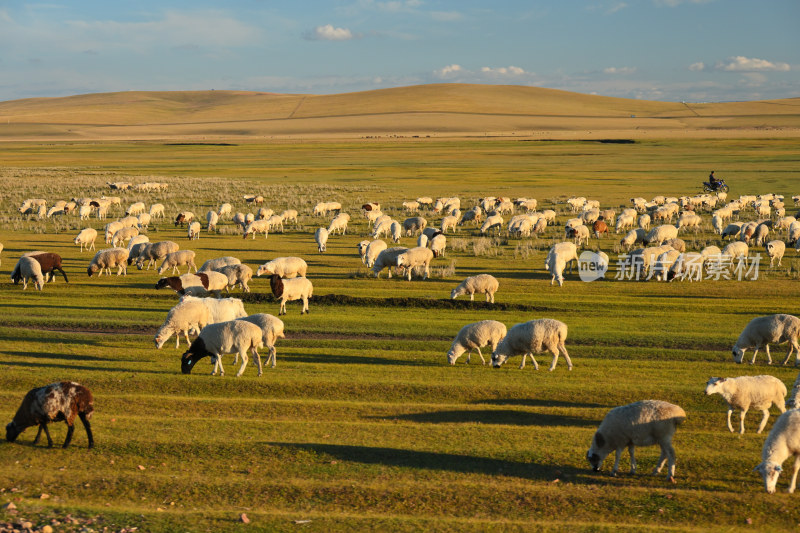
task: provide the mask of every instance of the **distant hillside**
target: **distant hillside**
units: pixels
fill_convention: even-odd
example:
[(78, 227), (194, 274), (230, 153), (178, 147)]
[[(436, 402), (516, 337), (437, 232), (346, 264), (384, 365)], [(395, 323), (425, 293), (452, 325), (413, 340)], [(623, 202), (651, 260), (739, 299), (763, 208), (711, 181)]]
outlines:
[(450, 84), (435, 84), (332, 95), (301, 95), (235, 91), (128, 92), (91, 94), (57, 98), (38, 98), (0, 102), (0, 140), (26, 140), (229, 139), (300, 138), (400, 136), (499, 136), (506, 135), (555, 138), (680, 135), (717, 137), (751, 135), (800, 136), (800, 99), (710, 104), (685, 104), (603, 97), (534, 87)]

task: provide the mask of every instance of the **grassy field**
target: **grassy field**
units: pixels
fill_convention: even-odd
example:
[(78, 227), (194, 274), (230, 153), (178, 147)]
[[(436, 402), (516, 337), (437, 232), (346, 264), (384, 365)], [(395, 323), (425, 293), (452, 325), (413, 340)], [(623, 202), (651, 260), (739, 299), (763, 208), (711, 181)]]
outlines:
[[(27, 389), (64, 379), (77, 380), (95, 392), (95, 448), (89, 452), (80, 426), (69, 449), (32, 447), (33, 428), (12, 444), (0, 442), (0, 503), (15, 502), (18, 515), (0, 510), (0, 520), (30, 519), (40, 525), (56, 517), (62, 530), (140, 527), (139, 531), (346, 530), (401, 531), (794, 530), (800, 523), (796, 495), (764, 493), (760, 476), (754, 472), (766, 434), (755, 435), (759, 413), (749, 415), (744, 436), (727, 432), (724, 401), (702, 393), (708, 377), (770, 373), (791, 387), (798, 371), (777, 365), (735, 366), (729, 349), (751, 317), (778, 312), (796, 313), (800, 259), (793, 247), (774, 271), (762, 260), (759, 281), (641, 282), (606, 280), (587, 284), (570, 274), (563, 288), (551, 287), (542, 263), (549, 245), (562, 240), (567, 196), (582, 194), (616, 209), (635, 196), (694, 194), (711, 168), (732, 184), (731, 196), (775, 192), (788, 198), (797, 193), (797, 139), (657, 140), (628, 144), (557, 141), (407, 139), (178, 146), (161, 143), (6, 143), (0, 175), (2, 264), (0, 340), (0, 419), (10, 420)], [(169, 182), (167, 193), (121, 193), (124, 202), (165, 203), (168, 220), (155, 223), (150, 240), (171, 239), (197, 252), (199, 261), (231, 254), (253, 267), (279, 255), (304, 256), (316, 291), (307, 316), (295, 301), (284, 318), (287, 338), (278, 342), (278, 366), (258, 378), (252, 365), (237, 379), (229, 356), (226, 377), (212, 377), (206, 361), (190, 376), (180, 374), (179, 353), (171, 342), (157, 351), (151, 339), (177, 297), (154, 289), (157, 274), (130, 268), (125, 278), (88, 278), (85, 273), (92, 253), (80, 253), (71, 240), (86, 223), (70, 217), (44, 221), (22, 219), (15, 211), (24, 197), (65, 198), (111, 194), (106, 181)], [(485, 195), (536, 197), (541, 207), (558, 209), (560, 222), (539, 239), (483, 238), (470, 226), (449, 237), (447, 257), (434, 261), (432, 280), (371, 279), (357, 257), (356, 245), (369, 231), (357, 208), (366, 201), (379, 201), (388, 213), (402, 221), (401, 201), (423, 195), (459, 195), (467, 208)], [(659, 456), (657, 448), (637, 448), (640, 475), (609, 477), (610, 458), (601, 474), (592, 473), (584, 456), (597, 425), (610, 408), (649, 397), (681, 404), (689, 417), (676, 433), (677, 485), (647, 474)], [(481, 366), (479, 357), (449, 367), (445, 354), (455, 333), (466, 323), (491, 318), (509, 325), (541, 317), (559, 318), (570, 326), (567, 346), (576, 368), (547, 371), (550, 355), (540, 355), (541, 370), (518, 369), (519, 357), (497, 370)], [(284, 233), (244, 241), (229, 222), (194, 243), (168, 221), (181, 208), (202, 216), (225, 200), (245, 212), (242, 194), (262, 193), (272, 209), (297, 208), (302, 218)], [(59, 279), (39, 292), (13, 285), (7, 278), (21, 252), (40, 249), (61, 253), (71, 282)], [(328, 221), (309, 214), (319, 200), (340, 200), (353, 218), (347, 236), (331, 236), (326, 254), (317, 254), (312, 231)], [(501, 281), (496, 305), (449, 299), (449, 292), (464, 276), (491, 272)], [(278, 314), (265, 279), (256, 278), (244, 300), (247, 311)], [(682, 236), (692, 250), (718, 242), (706, 213), (703, 232)], [(610, 254), (614, 277), (617, 236), (589, 243)], [(50, 430), (58, 444), (66, 433), (62, 423)], [(772, 358), (782, 361), (784, 350), (776, 347)], [(439, 215), (423, 215), (438, 226)]]

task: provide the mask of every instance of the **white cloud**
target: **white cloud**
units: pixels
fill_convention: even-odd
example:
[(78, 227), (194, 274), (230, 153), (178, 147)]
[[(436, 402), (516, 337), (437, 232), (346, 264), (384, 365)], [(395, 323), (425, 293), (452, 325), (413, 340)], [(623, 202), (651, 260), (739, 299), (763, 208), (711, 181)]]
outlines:
[(514, 66), (507, 67), (497, 67), (499, 68), (483, 67), (481, 68), (481, 72), (488, 74), (503, 75), (521, 75), (526, 73), (524, 69)]
[(316, 27), (313, 31), (307, 34), (307, 38), (311, 40), (342, 41), (354, 39), (353, 33), (348, 29), (344, 28), (337, 28), (330, 24)]
[(446, 77), (449, 75), (461, 72), (463, 68), (457, 64), (451, 64), (435, 71), (434, 70), (434, 74), (439, 77)]
[(606, 9), (606, 14), (613, 14), (619, 11), (628, 7), (628, 4), (624, 2), (619, 2), (615, 4)]
[(790, 64), (784, 63), (774, 63), (766, 60), (754, 58), (748, 58), (744, 56), (736, 56), (728, 59), (727, 62), (721, 62), (717, 64), (716, 69), (729, 72), (756, 72), (779, 71), (785, 72), (791, 70)]
[(654, 4), (658, 6), (669, 7), (676, 7), (682, 4), (703, 4), (713, 2), (716, 0), (654, 0)]
[(622, 75), (635, 73), (637, 69), (634, 67), (609, 67), (602, 70), (606, 74), (616, 75), (618, 74)]
[(695, 72), (703, 71), (706, 69), (705, 64), (702, 62), (696, 62), (692, 64), (687, 68), (691, 71), (697, 71)]

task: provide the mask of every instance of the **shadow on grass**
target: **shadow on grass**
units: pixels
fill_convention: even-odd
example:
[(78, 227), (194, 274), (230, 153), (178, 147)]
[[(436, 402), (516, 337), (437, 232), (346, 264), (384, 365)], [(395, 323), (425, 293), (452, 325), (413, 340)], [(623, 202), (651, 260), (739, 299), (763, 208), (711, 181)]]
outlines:
[(6, 351), (5, 354), (9, 355), (13, 355), (26, 358), (39, 359), (47, 359), (63, 361), (94, 361), (117, 362), (120, 360), (116, 358), (100, 357), (94, 356), (57, 353), (29, 352), (17, 351)]
[(268, 445), (288, 450), (304, 451), (327, 456), (334, 459), (358, 463), (383, 465), (389, 467), (396, 467), (446, 471), (459, 473), (488, 474), (534, 480), (553, 480), (557, 469), (563, 475), (568, 475), (575, 480), (577, 475), (587, 472), (565, 466), (542, 465), (535, 463), (527, 463), (472, 456), (391, 448), (308, 443), (267, 442)]
[(341, 355), (310, 353), (295, 353), (282, 356), (282, 360), (309, 363), (342, 364), (357, 364), (376, 365), (399, 366), (413, 366), (438, 367), (442, 364), (429, 361), (418, 361), (393, 359), (371, 356)]
[(497, 405), (511, 405), (537, 407), (560, 407), (583, 408), (607, 408), (614, 407), (598, 403), (580, 402), (571, 402), (555, 400), (548, 400), (525, 398), (519, 399), (494, 399), (476, 400), (470, 403), (478, 405), (480, 404)]
[(510, 410), (456, 410), (377, 417), (368, 417), (378, 419), (404, 420), (417, 423), (472, 423), (527, 426), (550, 426), (593, 427), (597, 425), (597, 421), (566, 415), (558, 415)]
[(115, 373), (150, 374), (175, 374), (176, 372), (145, 370), (141, 368), (124, 368), (108, 366), (109, 367), (59, 364), (35, 363), (15, 361), (0, 361), (0, 366), (11, 367), (46, 368), (56, 368), (70, 370), (90, 371), (111, 372)]

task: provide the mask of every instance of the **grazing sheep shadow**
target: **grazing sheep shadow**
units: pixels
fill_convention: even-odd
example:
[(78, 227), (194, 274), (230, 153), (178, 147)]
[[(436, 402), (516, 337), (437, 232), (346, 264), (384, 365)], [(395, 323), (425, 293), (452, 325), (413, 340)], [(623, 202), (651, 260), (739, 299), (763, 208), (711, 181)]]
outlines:
[(446, 471), (469, 474), (487, 474), (533, 480), (553, 480), (557, 471), (574, 479), (576, 475), (583, 475), (587, 472), (567, 466), (545, 465), (534, 463), (520, 462), (473, 456), (392, 448), (310, 443), (265, 442), (268, 446), (282, 448), (289, 451), (300, 451), (311, 452), (338, 460), (395, 467)]
[(547, 400), (539, 399), (523, 398), (521, 399), (494, 399), (476, 400), (470, 403), (477, 405), (483, 404), (494, 405), (511, 405), (537, 407), (560, 407), (583, 408), (609, 408), (613, 406), (596, 403), (582, 402), (571, 402), (555, 400)]
[(419, 423), (471, 423), (528, 426), (552, 426), (593, 427), (597, 425), (596, 420), (587, 420), (582, 418), (566, 415), (558, 415), (503, 409), (505, 410), (456, 410), (374, 417), (368, 417), (383, 420), (396, 419)]
[(279, 356), (282, 360), (309, 363), (344, 364), (356, 364), (408, 366), (423, 366), (432, 367), (441, 366), (440, 364), (428, 361), (416, 361), (410, 360), (392, 359), (374, 356), (342, 355), (323, 354), (313, 353), (296, 353)]

